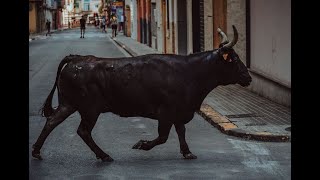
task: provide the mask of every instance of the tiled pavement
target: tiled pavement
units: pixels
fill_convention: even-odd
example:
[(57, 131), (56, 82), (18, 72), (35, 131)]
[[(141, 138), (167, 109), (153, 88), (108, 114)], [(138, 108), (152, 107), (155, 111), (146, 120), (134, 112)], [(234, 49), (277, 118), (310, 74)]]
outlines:
[[(257, 95), (247, 89), (237, 85), (229, 85), (227, 86), (221, 86), (216, 88), (208, 94), (204, 101), (200, 111), (198, 113), (204, 117), (209, 122), (221, 130), (221, 132), (231, 135), (248, 139), (266, 141), (276, 141), (281, 142), (290, 141), (291, 137), (291, 108), (286, 107), (273, 102), (267, 99)], [(123, 33), (119, 33), (113, 40), (133, 56), (155, 53), (161, 53), (129, 37), (124, 36)]]

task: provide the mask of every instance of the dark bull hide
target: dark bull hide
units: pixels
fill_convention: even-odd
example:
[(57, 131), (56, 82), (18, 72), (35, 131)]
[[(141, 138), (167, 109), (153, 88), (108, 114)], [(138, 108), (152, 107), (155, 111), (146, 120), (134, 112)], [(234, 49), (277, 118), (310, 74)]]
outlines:
[[(41, 160), (40, 150), (46, 138), (55, 127), (76, 111), (81, 114), (81, 122), (77, 131), (78, 134), (96, 155), (98, 159), (105, 161), (114, 161), (111, 157), (98, 147), (92, 138), (91, 134), (100, 113), (111, 112), (123, 117), (138, 116), (150, 118), (158, 120), (158, 137), (151, 141), (141, 140), (134, 145), (132, 149), (150, 150), (155, 146), (166, 142), (171, 128), (174, 125), (179, 138), (181, 153), (187, 159), (193, 159), (198, 158), (191, 153), (185, 139), (185, 124), (192, 120), (195, 112), (200, 109), (202, 102), (209, 92), (219, 85), (238, 84), (246, 87), (251, 83), (251, 78), (246, 67), (232, 48), (236, 43), (238, 38), (238, 32), (233, 25), (234, 39), (229, 43), (226, 36), (219, 28), (218, 30), (223, 40), (219, 48), (215, 50), (193, 54), (186, 56), (162, 54), (153, 54), (127, 58), (101, 58), (90, 56), (71, 55), (64, 58), (59, 65), (55, 83), (42, 108), (42, 115), (48, 118), (41, 133), (33, 147), (32, 156)], [(56, 86), (58, 91), (58, 109), (52, 109), (52, 99)]]

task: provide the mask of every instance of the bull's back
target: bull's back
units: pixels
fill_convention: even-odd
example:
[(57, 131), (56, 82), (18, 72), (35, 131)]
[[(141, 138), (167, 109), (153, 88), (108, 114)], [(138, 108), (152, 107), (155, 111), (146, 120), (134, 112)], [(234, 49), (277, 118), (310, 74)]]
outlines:
[(143, 58), (127, 58), (120, 61), (111, 59), (103, 61), (81, 61), (73, 62), (66, 66), (61, 73), (61, 81), (59, 84), (62, 94), (75, 104), (79, 106), (88, 106), (102, 109), (106, 109), (122, 116), (141, 116), (154, 118), (159, 112), (161, 108), (173, 106), (178, 106), (178, 103), (183, 103), (185, 94), (182, 82), (184, 82), (181, 72), (184, 69), (180, 67), (178, 63), (170, 62), (162, 60), (160, 55), (150, 56), (149, 59)]
[(174, 86), (180, 83), (176, 80), (180, 77), (165, 63), (153, 62), (152, 63), (152, 59), (147, 62), (132, 64), (129, 63), (122, 67), (114, 70), (110, 79), (111, 83), (110, 87), (112, 92), (111, 94), (112, 102), (111, 106), (113, 110), (119, 113), (123, 112), (125, 114), (154, 114), (158, 113), (159, 109), (165, 106), (167, 107), (171, 104), (171, 101), (175, 101), (174, 98), (179, 98), (177, 97), (184, 93), (180, 91), (179, 95), (174, 95), (178, 88)]

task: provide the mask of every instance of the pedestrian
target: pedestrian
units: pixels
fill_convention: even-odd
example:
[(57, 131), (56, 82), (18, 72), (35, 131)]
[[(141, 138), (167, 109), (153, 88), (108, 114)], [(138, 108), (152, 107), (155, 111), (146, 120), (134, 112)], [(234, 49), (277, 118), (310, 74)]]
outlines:
[(124, 22), (124, 16), (122, 15), (120, 16), (119, 27), (119, 31), (118, 29), (119, 32), (123, 31), (123, 28), (124, 24), (123, 26)]
[(68, 21), (68, 29), (70, 29), (70, 21)]
[(50, 30), (51, 26), (51, 22), (47, 19), (46, 25), (47, 31), (46, 36), (49, 34), (51, 37)]
[(106, 20), (103, 16), (101, 24), (102, 26), (102, 32), (105, 32), (106, 34)]
[(82, 16), (82, 18), (80, 20), (80, 28), (81, 34), (80, 38), (84, 38), (85, 31), (85, 27), (86, 19), (85, 21), (84, 16)]
[(111, 20), (112, 32), (112, 37), (116, 37), (117, 33), (117, 26), (118, 24), (116, 16), (114, 15)]

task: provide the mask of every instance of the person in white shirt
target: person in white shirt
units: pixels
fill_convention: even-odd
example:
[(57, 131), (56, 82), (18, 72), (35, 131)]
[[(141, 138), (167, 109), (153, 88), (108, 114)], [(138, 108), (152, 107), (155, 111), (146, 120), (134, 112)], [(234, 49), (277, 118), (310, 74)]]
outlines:
[(106, 28), (106, 20), (107, 19), (103, 18), (101, 23), (102, 27), (102, 32), (103, 32), (107, 33)]

